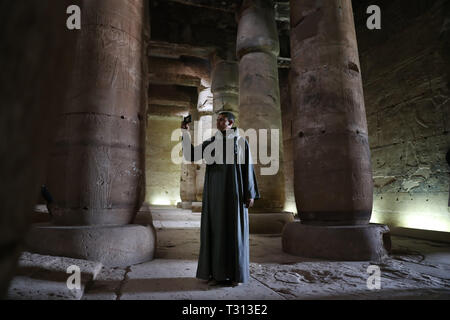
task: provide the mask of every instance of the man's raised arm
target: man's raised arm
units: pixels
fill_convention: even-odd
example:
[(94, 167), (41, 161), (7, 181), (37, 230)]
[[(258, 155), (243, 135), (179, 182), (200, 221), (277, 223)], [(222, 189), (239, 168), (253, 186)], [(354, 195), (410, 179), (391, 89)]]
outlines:
[(181, 123), (182, 135), (182, 142), (183, 156), (186, 161), (193, 162), (201, 160), (203, 157), (203, 151), (204, 147), (202, 143), (201, 145), (194, 147), (191, 143), (191, 139), (189, 133), (189, 124), (183, 122)]

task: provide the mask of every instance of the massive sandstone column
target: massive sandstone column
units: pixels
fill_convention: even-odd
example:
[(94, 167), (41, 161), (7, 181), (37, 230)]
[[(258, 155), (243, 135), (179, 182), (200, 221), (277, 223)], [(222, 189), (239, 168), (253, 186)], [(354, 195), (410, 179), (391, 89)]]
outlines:
[(290, 69), (284, 68), (279, 70), (280, 92), (282, 116), (284, 157), (285, 191), (286, 195), (285, 210), (289, 212), (297, 213), (294, 190), (294, 154), (293, 156), (294, 149), (293, 145), (295, 140), (293, 135), (292, 124), (294, 120), (293, 109), (291, 102), (290, 87), (289, 79)]
[(385, 252), (381, 235), (387, 231), (385, 226), (368, 225), (371, 216), (373, 189), (369, 146), (360, 67), (351, 0), (331, 1), (301, 0), (291, 2), (291, 64), (292, 72), (291, 87), (292, 101), (295, 111), (293, 130), (295, 137), (294, 169), (295, 173), (295, 196), (301, 222), (288, 225), (283, 234), (283, 247), (285, 251), (296, 254), (337, 259), (363, 260), (380, 258)]
[[(297, 137), (295, 145), (295, 182), (296, 196), (300, 209), (300, 217), (303, 223), (330, 225), (368, 224), (371, 215), (373, 192), (369, 144), (359, 60), (352, 10), (350, 1), (330, 2), (318, 7), (316, 1), (303, 1), (292, 3), (292, 25), (296, 26), (292, 31), (292, 97), (296, 114), (293, 126)], [(298, 25), (294, 25), (303, 19)]]
[[(190, 125), (190, 129), (191, 143), (196, 146), (200, 144), (211, 137), (213, 106), (213, 99), (209, 77), (200, 79), (200, 85), (198, 88), (198, 98), (196, 106), (190, 109), (190, 113), (192, 116), (192, 122)], [(206, 169), (206, 164), (201, 160), (187, 164), (182, 164), (181, 190), (182, 200), (181, 207), (186, 208), (191, 208), (193, 212), (201, 212), (202, 206), (203, 188)]]
[[(256, 146), (248, 136), (250, 144), (261, 198), (255, 202), (255, 206), (251, 211), (249, 225), (251, 233), (281, 233), (286, 223), (293, 220), (293, 215), (282, 213), (285, 203), (285, 186), (283, 164), (283, 146), (278, 69), (277, 57), (279, 53), (279, 45), (278, 36), (274, 13), (274, 4), (272, 0), (244, 0), (238, 14), (239, 22), (237, 44), (237, 56), (239, 60), (239, 117), (240, 127), (245, 131), (252, 129), (256, 131), (258, 139)], [(261, 151), (272, 159), (269, 164), (261, 164)], [(260, 129), (267, 130), (266, 145), (261, 140)], [(273, 142), (279, 146), (272, 152), (272, 146)], [(278, 134), (273, 141), (271, 137), (273, 132)], [(270, 172), (263, 172), (264, 168)]]
[[(204, 141), (210, 138), (212, 134), (212, 129), (215, 129), (215, 123), (213, 120), (213, 95), (211, 91), (211, 81), (209, 77), (201, 79), (201, 84), (199, 88), (199, 93), (197, 107), (197, 124), (196, 131), (192, 137), (196, 137), (193, 142), (195, 145), (199, 145)], [(200, 212), (203, 193), (204, 182), (206, 170), (206, 165), (203, 160), (195, 164), (196, 172), (196, 197), (197, 203), (192, 208), (193, 212)]]
[(80, 0), (73, 2), (81, 7), (82, 17), (81, 30), (77, 32), (76, 49), (73, 54), (75, 68), (69, 75), (71, 82), (65, 102), (61, 107), (51, 155), (49, 178), (49, 188), (55, 200), (54, 223), (57, 227), (49, 226), (36, 229), (30, 242), (31, 247), (40, 252), (55, 255), (63, 255), (100, 261), (110, 265), (128, 265), (152, 259), (155, 244), (154, 231), (149, 227), (131, 225), (143, 201), (145, 189), (144, 178), (145, 121), (147, 104), (146, 42), (149, 38), (146, 0)]
[[(196, 164), (186, 163), (182, 162), (181, 167), (180, 193), (181, 202), (180, 206), (183, 208), (192, 208), (192, 203), (197, 202), (196, 197), (197, 192), (196, 183)], [(189, 112), (192, 117), (193, 123), (190, 124), (190, 130), (189, 130), (191, 137), (194, 137), (194, 121), (197, 121), (198, 117), (197, 110), (196, 108), (190, 108)]]
[(271, 130), (278, 130), (279, 136), (278, 142), (279, 148), (279, 156), (272, 165), (279, 168), (277, 174), (261, 175), (261, 167), (268, 167), (268, 165), (260, 165), (258, 156), (256, 157), (257, 151), (254, 145), (252, 152), (254, 163), (258, 159), (255, 169), (262, 199), (255, 202), (255, 209), (259, 211), (280, 212), (283, 208), (285, 199), (284, 186), (284, 177), (282, 164), (283, 152), (281, 125), (280, 94), (279, 89), (277, 57), (279, 53), (279, 46), (277, 30), (274, 14), (273, 0), (244, 0), (239, 12), (239, 20), (237, 44), (237, 54), (239, 61), (239, 93), (240, 97), (239, 106), (240, 127), (244, 130), (253, 129), (257, 130), (268, 129), (268, 137), (267, 154), (270, 154), (271, 146)]
[[(199, 90), (197, 109), (197, 125), (193, 133), (193, 124), (191, 124), (191, 137), (194, 138), (192, 143), (198, 145), (212, 136), (216, 128), (217, 113), (221, 111), (237, 111), (237, 97), (233, 89), (236, 87), (237, 69), (234, 69), (224, 62), (221, 62), (219, 67), (216, 63), (209, 77), (201, 79), (201, 83)], [(192, 202), (198, 202), (191, 206), (193, 212), (201, 212), (204, 182), (206, 170), (206, 165), (204, 161), (200, 161), (195, 164), (189, 166), (195, 167), (195, 200)]]
[(213, 103), (215, 116), (213, 120), (213, 125), (216, 125), (217, 113), (224, 111), (230, 111), (237, 117), (236, 122), (236, 126), (239, 126), (239, 72), (237, 62), (220, 60), (216, 62), (212, 72), (212, 86), (211, 90), (213, 94)]
[[(229, 61), (225, 61), (216, 56), (213, 60), (214, 66), (211, 75), (211, 84), (210, 93), (211, 97), (208, 101), (208, 108), (203, 110), (200, 123), (204, 141), (211, 136), (205, 136), (205, 134), (209, 129), (213, 135), (217, 129), (216, 125), (218, 114), (223, 111), (229, 111), (233, 113), (237, 119), (236, 123), (238, 124), (239, 112), (239, 100), (238, 67), (237, 63)], [(199, 188), (203, 189), (203, 185), (205, 174), (205, 164), (202, 164), (197, 171), (197, 183)], [(198, 194), (197, 199), (201, 202), (201, 194)]]
[(62, 103), (67, 85), (67, 75), (72, 69), (71, 54), (74, 48), (72, 39), (73, 33), (66, 28), (66, 8), (73, 3), (69, 0), (52, 1), (48, 0), (37, 0), (19, 1), (12, 0), (0, 2), (0, 12), (2, 48), (0, 52), (0, 91), (1, 95), (0, 120), (0, 152), (2, 156), (0, 160), (0, 247), (0, 298), (5, 297), (10, 280), (14, 273), (18, 258), (23, 248), (23, 244), (31, 222), (31, 214), (39, 193), (39, 186), (45, 178), (45, 172), (49, 143), (49, 132), (54, 120), (56, 111)]

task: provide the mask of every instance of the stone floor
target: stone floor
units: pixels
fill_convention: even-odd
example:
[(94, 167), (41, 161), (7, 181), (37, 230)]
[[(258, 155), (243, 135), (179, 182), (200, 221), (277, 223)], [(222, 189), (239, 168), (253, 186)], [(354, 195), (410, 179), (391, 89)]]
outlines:
[[(208, 286), (205, 282), (195, 278), (199, 246), (199, 225), (200, 215), (184, 209), (154, 207), (152, 211), (158, 238), (158, 248), (156, 258), (152, 261), (123, 268), (111, 268), (96, 262), (56, 257), (42, 256), (25, 252), (22, 256), (17, 274), (13, 280), (9, 292), (9, 299), (128, 300), (282, 300), (317, 299), (450, 299), (450, 244), (392, 236), (393, 248), (391, 255), (381, 263), (361, 262), (339, 262), (302, 258), (283, 253), (281, 249), (281, 237), (276, 235), (251, 235), (250, 240), (251, 266), (250, 264), (251, 279), (248, 284), (232, 287)], [(71, 290), (67, 289), (66, 280), (70, 275), (65, 272), (69, 265), (78, 265), (82, 272), (80, 289)], [(370, 265), (376, 265), (380, 271), (380, 289), (368, 289), (368, 279), (374, 272), (367, 273)]]

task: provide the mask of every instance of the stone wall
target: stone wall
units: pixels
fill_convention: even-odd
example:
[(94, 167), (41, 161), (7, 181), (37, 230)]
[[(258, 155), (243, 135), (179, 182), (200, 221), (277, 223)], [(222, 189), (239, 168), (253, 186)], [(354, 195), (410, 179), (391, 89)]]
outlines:
[(449, 168), (445, 160), (445, 155), (450, 146), (449, 128), (450, 124), (450, 94), (448, 84), (448, 51), (442, 47), (447, 43), (443, 40), (448, 33), (449, 23), (445, 24), (445, 14), (448, 10), (444, 1), (373, 1), (369, 4), (379, 4), (382, 14), (382, 30), (370, 30), (366, 29), (367, 5), (363, 4), (354, 5), (369, 131), (375, 189), (372, 222), (379, 222), (394, 226), (450, 232), (450, 215), (448, 209), (449, 185)]
[(181, 117), (148, 116), (148, 120), (146, 142), (146, 189), (145, 202), (154, 205), (170, 205), (175, 206), (181, 201), (180, 196), (180, 188), (181, 164), (174, 164), (171, 159), (172, 149), (180, 142), (176, 141), (171, 141), (172, 132), (180, 127)]

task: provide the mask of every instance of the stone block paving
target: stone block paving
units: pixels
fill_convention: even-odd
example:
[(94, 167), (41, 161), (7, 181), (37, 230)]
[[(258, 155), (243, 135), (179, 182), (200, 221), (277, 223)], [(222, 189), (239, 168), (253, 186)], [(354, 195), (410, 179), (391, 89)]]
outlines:
[[(97, 262), (61, 257), (46, 256), (24, 252), (20, 258), (18, 267), (16, 271), (16, 275), (11, 282), (8, 293), (8, 299), (13, 300), (80, 300), (82, 297), (87, 284), (95, 279), (100, 272), (102, 267), (101, 263)], [(69, 268), (76, 265), (80, 271), (80, 284), (79, 288), (70, 289), (67, 283), (76, 284), (70, 277), (75, 273)]]
[[(95, 300), (283, 300), (318, 299), (450, 299), (450, 244), (400, 237), (392, 237), (393, 248), (390, 256), (380, 263), (362, 262), (342, 262), (303, 258), (284, 253), (281, 249), (281, 237), (277, 235), (251, 235), (250, 240), (251, 263), (250, 268), (251, 278), (249, 283), (234, 287), (210, 286), (204, 281), (195, 278), (199, 248), (199, 229), (191, 225), (187, 228), (182, 227), (186, 222), (197, 223), (199, 215), (191, 215), (187, 221), (183, 216), (190, 215), (184, 210), (178, 209), (166, 210), (172, 223), (165, 226), (162, 222), (157, 228), (158, 248), (155, 260), (125, 268), (109, 268), (98, 263), (58, 257), (46, 257), (26, 253), (22, 256), (20, 264), (22, 269), (12, 282), (9, 299), (72, 299)], [(65, 269), (68, 263), (83, 265), (82, 290), (78, 292), (67, 291)], [(368, 270), (369, 266), (380, 268), (380, 289), (368, 289), (367, 284), (373, 271)], [(161, 221), (165, 217), (159, 212), (155, 212), (156, 221)], [(180, 219), (184, 219), (177, 223), (177, 210), (181, 213)]]

